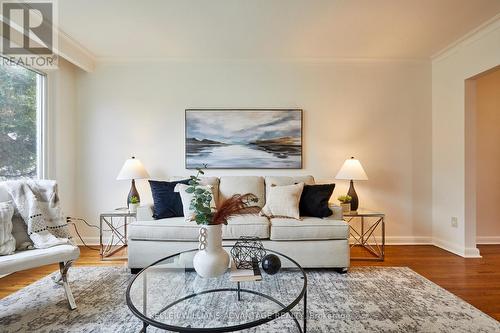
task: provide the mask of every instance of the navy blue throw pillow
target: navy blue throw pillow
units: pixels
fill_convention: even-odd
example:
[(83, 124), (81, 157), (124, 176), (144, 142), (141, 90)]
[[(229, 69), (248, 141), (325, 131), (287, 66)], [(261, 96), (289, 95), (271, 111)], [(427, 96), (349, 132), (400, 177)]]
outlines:
[(319, 185), (304, 185), (299, 204), (299, 210), (301, 216), (307, 216), (323, 218), (332, 215), (332, 212), (328, 206), (328, 202), (335, 188), (335, 184), (321, 184)]
[(180, 194), (174, 191), (175, 186), (178, 184), (188, 184), (189, 179), (185, 180), (175, 181), (171, 182), (163, 181), (157, 181), (149, 180), (150, 185), (152, 193), (154, 203), (153, 216), (154, 219), (158, 219), (174, 217), (183, 217), (183, 207), (181, 199)]

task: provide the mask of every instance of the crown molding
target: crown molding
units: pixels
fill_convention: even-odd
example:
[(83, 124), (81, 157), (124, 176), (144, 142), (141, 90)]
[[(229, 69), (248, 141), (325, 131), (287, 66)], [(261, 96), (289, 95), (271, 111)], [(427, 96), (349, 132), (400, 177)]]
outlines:
[[(92, 53), (77, 42), (56, 26), (52, 26), (52, 29), (54, 29), (57, 42), (52, 52), (85, 71), (91, 72), (95, 69), (96, 57)], [(24, 30), (16, 24), (10, 24), (11, 29), (15, 30), (24, 36)], [(2, 14), (0, 17), (0, 22), (4, 23), (6, 20)]]
[(432, 62), (438, 62), (442, 60), (459, 51), (463, 47), (472, 43), (482, 38), (487, 35), (493, 31), (500, 29), (500, 14), (498, 14), (482, 24), (469, 32), (433, 55), (431, 57)]
[(76, 41), (68, 35), (63, 31), (57, 28), (57, 35), (59, 39), (58, 48), (55, 52), (59, 55), (76, 66), (87, 72), (92, 72), (95, 68), (96, 62), (96, 58), (91, 52)]
[(136, 63), (140, 64), (147, 63), (231, 63), (294, 63), (317, 64), (327, 63), (350, 64), (401, 63), (407, 64), (411, 63), (415, 64), (430, 63), (430, 58), (400, 58), (352, 57), (292, 57), (288, 58), (284, 57), (254, 58), (236, 58), (198, 57), (179, 57), (157, 56), (139, 56), (135, 57), (96, 57), (96, 64), (110, 65), (131, 64)]

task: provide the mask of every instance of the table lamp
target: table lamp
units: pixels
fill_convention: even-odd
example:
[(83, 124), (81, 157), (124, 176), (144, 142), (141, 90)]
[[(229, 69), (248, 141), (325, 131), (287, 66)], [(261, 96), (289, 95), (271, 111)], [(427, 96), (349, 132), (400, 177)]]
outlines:
[(131, 202), (132, 197), (136, 197), (140, 203), (140, 197), (138, 192), (135, 186), (135, 179), (140, 179), (149, 178), (149, 175), (140, 160), (132, 156), (130, 159), (126, 160), (117, 177), (117, 180), (131, 180), (131, 188), (127, 200), (127, 207)]
[(361, 164), (358, 160), (353, 157), (346, 160), (337, 174), (335, 179), (344, 180), (350, 180), (350, 185), (348, 195), (352, 198), (351, 203), (351, 210), (354, 211), (358, 210), (359, 203), (357, 194), (355, 190), (353, 180), (369, 180)]

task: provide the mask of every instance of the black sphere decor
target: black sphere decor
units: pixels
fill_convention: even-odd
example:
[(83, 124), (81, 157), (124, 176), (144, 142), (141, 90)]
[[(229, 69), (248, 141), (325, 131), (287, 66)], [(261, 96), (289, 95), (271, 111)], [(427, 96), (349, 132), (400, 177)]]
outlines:
[(262, 260), (262, 268), (267, 274), (272, 275), (276, 274), (280, 269), (281, 267), (281, 262), (278, 256), (277, 256), (273, 254), (267, 254)]

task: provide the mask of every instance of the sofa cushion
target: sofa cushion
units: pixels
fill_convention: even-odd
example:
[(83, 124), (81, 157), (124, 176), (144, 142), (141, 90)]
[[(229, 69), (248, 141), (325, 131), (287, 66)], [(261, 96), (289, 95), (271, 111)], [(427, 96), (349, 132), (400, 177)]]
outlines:
[[(200, 225), (198, 225), (194, 222), (187, 222), (181, 217), (144, 221), (134, 221), (129, 226), (129, 239), (136, 240), (167, 241), (198, 241)], [(265, 216), (249, 215), (233, 216), (228, 221), (228, 225), (223, 225), (223, 239), (237, 239), (241, 236), (250, 236), (262, 238), (269, 238), (269, 221)]]
[(129, 226), (129, 238), (135, 240), (154, 240), (159, 241), (159, 240), (182, 241), (198, 241), (199, 232), (200, 226), (192, 221), (187, 223), (183, 217), (174, 217), (172, 218), (168, 218), (149, 221), (134, 221)]
[(282, 218), (274, 218), (270, 219), (271, 225), (270, 240), (323, 240), (348, 239), (349, 233), (349, 225), (344, 221), (325, 218), (325, 219), (310, 217), (303, 217), (303, 220), (298, 220)]
[(0, 256), (0, 275), (19, 271), (45, 265), (77, 259), (80, 252), (78, 247), (68, 244), (42, 249), (35, 249), (15, 252), (14, 254), (4, 256)]
[(303, 182), (306, 185), (311, 185), (315, 183), (313, 176), (309, 175), (305, 176), (266, 176), (265, 179), (266, 201), (267, 203), (267, 199), (270, 187), (274, 184), (275, 186), (291, 185)]
[[(203, 176), (205, 177), (200, 177), (200, 184), (204, 185), (208, 185), (212, 186), (214, 197), (215, 204), (218, 205), (219, 201), (219, 178), (217, 177), (213, 177)], [(175, 176), (168, 179), (171, 181), (177, 181), (189, 178), (189, 176)]]
[(243, 236), (247, 236), (263, 238), (269, 238), (269, 222), (268, 217), (249, 214), (247, 215), (243, 215), (235, 216), (229, 219), (227, 225), (223, 225), (223, 239), (237, 239)]
[(219, 202), (221, 203), (231, 197), (235, 194), (242, 194), (251, 193), (255, 195), (259, 201), (255, 204), (260, 207), (263, 207), (265, 203), (265, 191), (264, 178), (257, 176), (224, 176), (220, 178), (219, 189)]

